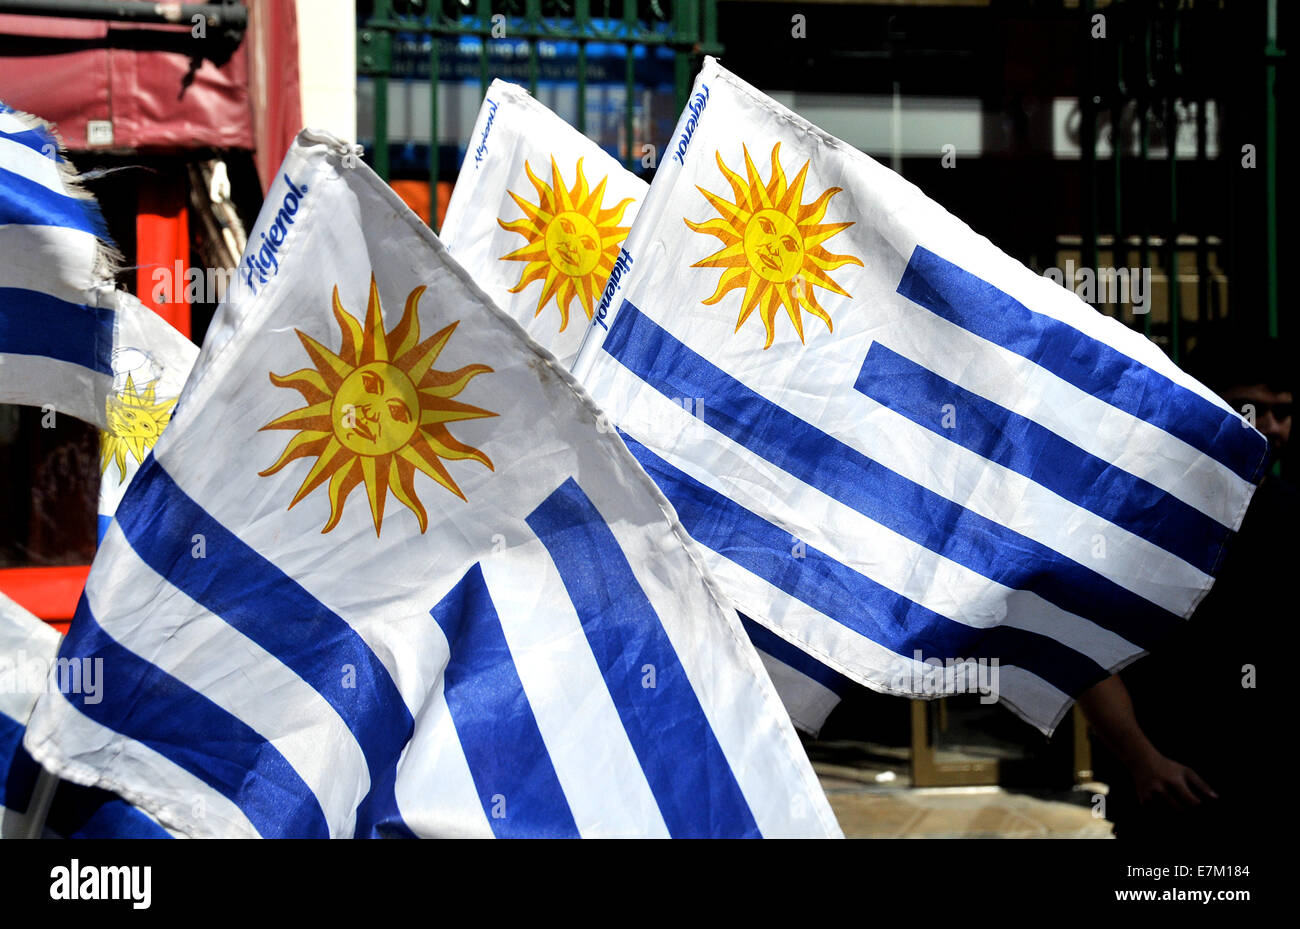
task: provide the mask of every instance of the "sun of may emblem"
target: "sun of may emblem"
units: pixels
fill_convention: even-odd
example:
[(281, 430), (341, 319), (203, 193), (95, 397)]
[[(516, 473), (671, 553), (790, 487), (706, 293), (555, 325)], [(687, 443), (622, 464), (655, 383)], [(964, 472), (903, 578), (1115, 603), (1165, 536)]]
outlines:
[(126, 455), (128, 450), (137, 463), (141, 463), (147, 451), (153, 447), (169, 420), (176, 398), (160, 401), (156, 399), (154, 382), (149, 384), (139, 393), (132, 378), (129, 374), (124, 388), (118, 393), (109, 395), (106, 407), (109, 430), (101, 435), (101, 474), (106, 474), (111, 461), (116, 461), (120, 484), (126, 480)]
[(519, 293), (537, 280), (543, 283), (535, 314), (539, 315), (553, 297), (561, 317), (560, 332), (568, 325), (570, 304), (576, 295), (589, 320), (593, 316), (594, 304), (614, 267), (620, 247), (631, 227), (619, 226), (631, 197), (607, 209), (602, 206), (607, 178), (602, 178), (593, 191), (589, 189), (583, 171), (583, 159), (578, 159), (574, 186), (566, 190), (557, 163), (551, 157), (551, 185), (537, 177), (526, 162), (527, 175), (537, 191), (538, 203), (533, 203), (510, 190), (510, 196), (525, 214), (524, 218), (508, 223), (498, 218), (501, 228), (521, 234), (528, 242), (501, 260), (525, 262), (519, 281), (509, 293)]
[(827, 273), (846, 264), (864, 265), (854, 256), (831, 254), (821, 244), (854, 223), (821, 223), (830, 201), (842, 188), (828, 188), (813, 203), (802, 203), (809, 165), (807, 161), (789, 186), (779, 160), (780, 143), (775, 144), (771, 156), (771, 176), (765, 185), (748, 152), (744, 147), (746, 179), (729, 169), (716, 152), (717, 165), (731, 186), (733, 201), (696, 186), (721, 217), (698, 222), (684, 220), (693, 231), (718, 237), (724, 247), (691, 267), (722, 268), (723, 272), (713, 295), (702, 302), (714, 306), (733, 290), (744, 288), (736, 331), (757, 308), (766, 330), (765, 350), (773, 344), (776, 313), (783, 307), (802, 343), (804, 339), (801, 309), (821, 319), (833, 331), (832, 319), (816, 300), (815, 286), (845, 297), (850, 296)]
[(347, 497), (357, 485), (364, 484), (377, 537), (380, 531), (388, 489), (418, 517), (421, 534), (427, 529), (427, 513), (416, 492), (415, 475), (418, 470), (464, 500), (465, 496), (441, 460), (473, 459), (492, 469), (488, 455), (451, 437), (447, 423), (498, 415), (454, 400), (474, 376), (493, 370), (484, 364), (471, 364), (453, 371), (435, 370), (434, 364), (459, 323), (453, 323), (421, 342), (417, 306), (425, 287), (418, 287), (408, 295), (403, 316), (391, 332), (385, 332), (378, 289), (372, 274), (364, 325), (342, 308), (336, 285), (333, 294), (333, 312), (343, 338), (337, 354), (299, 330), (295, 330), (314, 367), (281, 376), (270, 373), (272, 384), (300, 391), (307, 405), (275, 419), (262, 428), (298, 431), (273, 466), (259, 474), (271, 476), (296, 459), (312, 456), (316, 459), (289, 505), (290, 509), (327, 480), (331, 514), (322, 532), (329, 532), (339, 523)]

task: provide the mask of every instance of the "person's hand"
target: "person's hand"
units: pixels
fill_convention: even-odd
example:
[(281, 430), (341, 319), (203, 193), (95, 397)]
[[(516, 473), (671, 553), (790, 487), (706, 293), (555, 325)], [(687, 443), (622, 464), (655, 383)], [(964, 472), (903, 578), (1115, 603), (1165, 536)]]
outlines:
[(1133, 774), (1139, 802), (1145, 806), (1162, 806), (1178, 810), (1186, 810), (1200, 806), (1204, 801), (1218, 799), (1218, 794), (1192, 769), (1158, 753), (1154, 753), (1134, 769)]

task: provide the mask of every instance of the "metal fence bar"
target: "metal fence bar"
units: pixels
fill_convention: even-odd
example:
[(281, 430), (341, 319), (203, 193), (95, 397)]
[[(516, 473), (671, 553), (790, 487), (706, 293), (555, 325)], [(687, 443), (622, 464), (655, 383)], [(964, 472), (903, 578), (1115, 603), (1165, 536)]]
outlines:
[[(691, 48), (696, 42), (698, 37), (696, 29), (700, 19), (697, 0), (676, 0), (675, 21), (677, 40), (684, 48)], [(674, 96), (676, 108), (679, 112), (684, 109), (688, 101), (692, 80), (691, 56), (679, 52), (675, 57), (674, 66)]]
[[(1083, 70), (1080, 104), (1081, 187), (1082, 221), (1081, 253), (1082, 265), (1096, 273), (1098, 253), (1097, 173), (1096, 155), (1097, 89), (1095, 77), (1096, 44), (1091, 36), (1090, 30), (1094, 7), (1094, 0), (1084, 0), (1080, 7), (1082, 16)], [(1096, 305), (1097, 292), (1093, 290), (1090, 302)]]
[[(477, 7), (477, 15), (478, 25), (482, 28), (479, 61), (480, 75), (480, 94), (485, 98), (490, 84), (490, 69), (488, 43), (491, 37), (492, 16), (491, 7), (491, 0), (478, 0)], [(437, 83), (438, 79), (435, 74), (431, 80)], [(432, 38), (436, 41), (438, 37), (436, 33)]]
[(528, 87), (529, 93), (535, 96), (537, 92), (539, 73), (538, 43), (542, 25), (541, 18), (541, 5), (540, 0), (526, 0), (526, 7), (525, 14), (528, 33)]
[(625, 53), (625, 123), (624, 127), (626, 144), (624, 162), (628, 170), (634, 170), (633, 152), (634, 138), (635, 55), (635, 46), (633, 42), (637, 27), (637, 13), (635, 0), (623, 0), (624, 5)]
[[(1202, 323), (1214, 318), (1211, 305), (1211, 281), (1210, 277), (1208, 239), (1212, 218), (1208, 209), (1202, 206), (1196, 234), (1197, 300), (1196, 331), (1198, 335), (1202, 330)], [(1196, 96), (1196, 168), (1195, 175), (1198, 183), (1203, 183), (1207, 175), (1208, 157), (1208, 97), (1199, 87)]]
[[(1115, 80), (1110, 107), (1111, 129), (1113, 201), (1113, 235), (1112, 258), (1113, 265), (1118, 268), (1128, 266), (1128, 257), (1123, 228), (1123, 158), (1125, 146), (1125, 139), (1123, 130), (1126, 99), (1128, 95), (1124, 72), (1123, 42), (1117, 44), (1115, 58)], [(1121, 316), (1120, 294), (1115, 292), (1115, 316)]]
[[(1156, 83), (1153, 64), (1154, 25), (1150, 16), (1145, 20), (1144, 37), (1144, 81), (1140, 98), (1139, 151), (1142, 199), (1141, 208), (1141, 268), (1145, 269), (1151, 267), (1151, 198), (1150, 157), (1151, 125), (1151, 102)], [(1148, 294), (1147, 311), (1143, 317), (1143, 331), (1147, 338), (1151, 338), (1152, 326), (1151, 298)]]
[(586, 111), (587, 73), (587, 38), (590, 16), (590, 0), (575, 0), (575, 31), (578, 37), (577, 68), (577, 116), (575, 126), (579, 132), (586, 133), (587, 116)]
[[(439, 74), (440, 60), (439, 40), (437, 34), (431, 34), (429, 54), (430, 92), (430, 129), (429, 160), (430, 191), (428, 224), (435, 232), (439, 230), (438, 213), (439, 200), (438, 191), (438, 183), (440, 175), (440, 146), (438, 137), (439, 115), (439, 83), (436, 76)], [(438, 14), (434, 12), (435, 22)]]
[(360, 69), (374, 78), (373, 120), (376, 139), (384, 139), (384, 145), (375, 144), (373, 167), (377, 174), (386, 181), (389, 177), (388, 126), (388, 85), (392, 67), (392, 28), (395, 24), (390, 0), (375, 0), (373, 18), (359, 34), (359, 59)]
[(1178, 283), (1179, 265), (1177, 242), (1179, 231), (1177, 154), (1178, 96), (1180, 21), (1176, 15), (1172, 18), (1170, 42), (1168, 48), (1168, 73), (1165, 103), (1165, 130), (1167, 150), (1168, 196), (1168, 230), (1166, 240), (1166, 263), (1168, 276), (1169, 352), (1175, 363), (1180, 360), (1182, 346), (1181, 339), (1181, 295)]
[(1268, 0), (1266, 14), (1265, 75), (1265, 177), (1267, 313), (1268, 336), (1275, 338), (1279, 336), (1278, 306), (1279, 296), (1277, 205), (1277, 138), (1276, 83), (1278, 63), (1283, 54), (1277, 45), (1277, 0)]

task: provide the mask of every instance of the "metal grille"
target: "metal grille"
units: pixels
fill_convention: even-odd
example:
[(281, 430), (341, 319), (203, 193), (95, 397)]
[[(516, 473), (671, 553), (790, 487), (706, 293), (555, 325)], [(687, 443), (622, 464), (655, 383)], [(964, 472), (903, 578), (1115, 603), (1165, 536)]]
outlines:
[[(1265, 28), (1241, 29), (1243, 11), (1223, 2), (1180, 0), (1133, 0), (1105, 3), (1083, 0), (1079, 5), (1086, 46), (1081, 60), (1080, 127), (1082, 234), (1078, 247), (1083, 267), (1096, 269), (1108, 251), (1112, 267), (1152, 268), (1165, 281), (1148, 313), (1129, 319), (1177, 360), (1205, 325), (1225, 316), (1231, 301), (1234, 316), (1256, 316), (1246, 322), (1274, 337), (1278, 335), (1276, 117), (1275, 81), (1281, 54), (1277, 48), (1276, 0), (1267, 1)], [(1233, 235), (1244, 222), (1254, 226), (1261, 219), (1263, 256), (1242, 255), (1238, 241), (1257, 241), (1253, 228), (1248, 236)], [(1252, 143), (1258, 171), (1243, 172), (1244, 139)], [(1120, 317), (1120, 306), (1098, 299), (1098, 308)], [(1094, 32), (1101, 16), (1107, 37), (1099, 41)], [(1229, 76), (1243, 70), (1242, 62), (1250, 62), (1245, 80)], [(1110, 150), (1099, 156), (1099, 144)]]
[[(427, 37), (430, 129), (428, 171), (433, 186), (444, 168), (438, 142), (440, 57), (444, 40), (470, 36), (478, 38), (480, 99), (493, 77), (491, 42), (506, 39), (527, 41), (527, 79), (529, 91), (536, 94), (541, 66), (539, 44), (550, 40), (577, 44), (576, 86), (577, 96), (576, 128), (585, 132), (589, 73), (588, 47), (594, 43), (607, 43), (623, 47), (625, 89), (621, 154), (630, 171), (639, 168), (640, 160), (633, 144), (636, 103), (636, 61), (638, 50), (664, 48), (671, 50), (676, 109), (684, 107), (700, 56), (718, 53), (715, 0), (451, 0), (377, 0), (359, 3), (358, 73), (374, 80), (372, 165), (387, 180), (390, 168), (388, 84), (394, 73), (394, 41), (401, 34)], [(430, 225), (436, 225), (437, 196), (430, 196)]]

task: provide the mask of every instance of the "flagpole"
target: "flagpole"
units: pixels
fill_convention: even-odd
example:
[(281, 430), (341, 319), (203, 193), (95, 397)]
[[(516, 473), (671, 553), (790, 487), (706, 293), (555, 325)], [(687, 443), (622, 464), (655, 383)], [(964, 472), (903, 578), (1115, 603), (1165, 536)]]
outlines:
[(42, 767), (33, 790), (26, 814), (27, 818), (23, 837), (29, 839), (38, 839), (42, 837), (46, 821), (59, 780), (57, 776)]
[[(58, 777), (43, 766), (41, 767), (28, 804), (23, 839), (40, 839), (43, 835), (46, 822), (59, 781)], [(59, 646), (61, 647), (63, 636), (59, 636)]]

